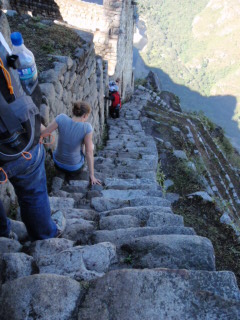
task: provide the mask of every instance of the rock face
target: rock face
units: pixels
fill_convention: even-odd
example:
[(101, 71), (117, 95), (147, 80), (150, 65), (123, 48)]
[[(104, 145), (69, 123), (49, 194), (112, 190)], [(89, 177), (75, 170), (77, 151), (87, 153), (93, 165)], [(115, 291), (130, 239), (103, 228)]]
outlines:
[(160, 80), (157, 75), (157, 74), (152, 71), (151, 70), (148, 74), (147, 78), (146, 79), (148, 83), (149, 89), (151, 89), (156, 92), (159, 92), (159, 94), (162, 90), (162, 88)]

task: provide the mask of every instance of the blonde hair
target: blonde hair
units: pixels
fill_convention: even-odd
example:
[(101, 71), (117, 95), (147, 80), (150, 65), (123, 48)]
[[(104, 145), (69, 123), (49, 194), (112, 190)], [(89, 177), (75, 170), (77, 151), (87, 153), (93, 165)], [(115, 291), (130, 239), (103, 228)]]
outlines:
[(83, 101), (77, 101), (73, 104), (73, 108), (72, 111), (74, 116), (79, 117), (80, 117), (86, 114), (90, 114), (91, 110), (91, 108), (89, 104)]

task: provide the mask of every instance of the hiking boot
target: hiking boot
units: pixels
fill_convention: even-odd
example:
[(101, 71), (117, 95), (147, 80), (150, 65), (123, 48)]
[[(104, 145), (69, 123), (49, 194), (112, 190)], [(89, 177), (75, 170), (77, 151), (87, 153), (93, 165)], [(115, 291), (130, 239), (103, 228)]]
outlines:
[(57, 227), (57, 233), (56, 237), (61, 237), (61, 236), (64, 231), (66, 227), (66, 218), (65, 218), (63, 213), (59, 210), (57, 210), (57, 211), (53, 213), (51, 217), (52, 217), (52, 220), (56, 223)]

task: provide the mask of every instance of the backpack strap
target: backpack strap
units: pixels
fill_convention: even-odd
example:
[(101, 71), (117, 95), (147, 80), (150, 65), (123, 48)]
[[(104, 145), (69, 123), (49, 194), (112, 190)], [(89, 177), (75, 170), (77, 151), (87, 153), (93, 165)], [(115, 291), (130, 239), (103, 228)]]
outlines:
[(11, 135), (15, 133), (17, 131), (22, 131), (23, 129), (23, 128), (20, 121), (19, 120), (13, 112), (4, 98), (0, 92), (0, 117), (5, 126), (7, 130)]

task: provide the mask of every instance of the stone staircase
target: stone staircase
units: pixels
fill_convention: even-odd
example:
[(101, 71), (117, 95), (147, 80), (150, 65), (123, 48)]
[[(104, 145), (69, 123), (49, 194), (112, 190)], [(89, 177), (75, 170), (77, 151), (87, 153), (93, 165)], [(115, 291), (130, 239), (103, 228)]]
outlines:
[[(207, 238), (197, 236), (192, 228), (185, 227), (182, 217), (172, 212), (171, 202), (175, 195), (163, 194), (157, 182), (158, 155), (154, 139), (146, 135), (141, 124), (141, 110), (149, 97), (136, 94), (131, 102), (124, 105), (120, 119), (109, 119), (109, 138), (106, 146), (95, 159), (95, 175), (104, 182), (104, 186), (94, 186), (90, 191), (88, 187), (87, 172), (83, 171), (79, 180), (73, 180), (67, 183), (60, 177), (55, 177), (50, 202), (53, 209), (62, 211), (66, 218), (66, 227), (62, 239), (51, 239), (21, 244), (17, 241), (1, 238), (0, 245), (1, 303), (0, 319), (43, 319), (119, 320), (200, 319), (240, 319), (240, 294), (234, 274), (228, 271), (220, 272), (215, 271), (215, 259), (213, 246)], [(19, 234), (24, 238), (24, 228), (20, 222), (14, 222)]]

